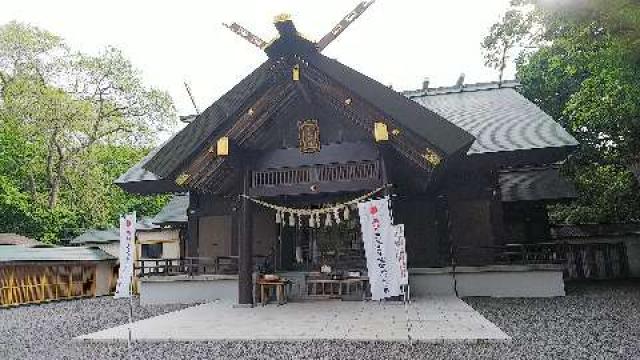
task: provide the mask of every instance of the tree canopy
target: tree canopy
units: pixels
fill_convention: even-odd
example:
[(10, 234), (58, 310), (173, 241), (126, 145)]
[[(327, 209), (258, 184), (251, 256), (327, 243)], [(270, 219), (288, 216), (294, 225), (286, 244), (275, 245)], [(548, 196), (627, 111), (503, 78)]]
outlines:
[(153, 215), (163, 204), (167, 197), (138, 197), (126, 194), (111, 184), (113, 180), (147, 153), (155, 141), (157, 132), (167, 129), (174, 125), (176, 117), (172, 101), (167, 93), (144, 84), (140, 73), (119, 49), (108, 47), (95, 56), (71, 50), (61, 37), (36, 27), (16, 22), (11, 22), (0, 27), (0, 232), (15, 232), (32, 236), (44, 241), (55, 242), (84, 228), (105, 227), (116, 223), (119, 214), (136, 209), (143, 215)]
[[(517, 77), (521, 84), (521, 93), (559, 121), (580, 143), (580, 148), (565, 165), (564, 172), (575, 182), (580, 196), (574, 203), (554, 206), (551, 216), (557, 222), (581, 223), (588, 222), (619, 222), (640, 221), (640, 192), (635, 178), (629, 169), (640, 161), (640, 62), (640, 2), (629, 0), (579, 0), (553, 2), (538, 0), (513, 0), (508, 14), (512, 14), (493, 26), (483, 44), (487, 63), (497, 68), (504, 65), (495, 55), (507, 44), (519, 51), (516, 63)], [(506, 42), (495, 41), (506, 36)]]

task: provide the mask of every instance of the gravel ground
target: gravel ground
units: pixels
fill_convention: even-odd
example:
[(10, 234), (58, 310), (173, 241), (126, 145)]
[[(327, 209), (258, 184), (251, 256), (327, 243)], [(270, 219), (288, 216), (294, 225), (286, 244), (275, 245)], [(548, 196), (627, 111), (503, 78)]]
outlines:
[[(128, 300), (116, 300), (109, 298), (78, 300), (0, 310), (0, 359), (128, 359), (130, 354), (133, 359), (365, 359), (577, 359), (640, 359), (640, 282), (628, 282), (567, 284), (567, 297), (550, 299), (508, 299), (466, 298), (467, 302), (514, 338), (510, 343), (464, 344), (415, 344), (366, 342), (246, 342), (136, 343), (129, 355), (126, 344), (114, 343), (80, 343), (70, 341), (75, 336), (126, 323), (128, 318)], [(135, 302), (134, 319), (141, 319), (184, 308), (181, 306), (140, 306)]]

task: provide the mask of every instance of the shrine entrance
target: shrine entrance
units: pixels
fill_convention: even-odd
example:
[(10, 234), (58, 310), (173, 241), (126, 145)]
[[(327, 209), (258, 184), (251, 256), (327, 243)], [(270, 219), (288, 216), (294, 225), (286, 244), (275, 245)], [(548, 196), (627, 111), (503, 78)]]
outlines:
[(385, 195), (386, 186), (382, 186), (366, 193), (358, 192), (346, 192), (335, 194), (321, 194), (302, 196), (277, 197), (268, 199), (262, 199), (246, 196), (255, 206), (270, 209), (270, 213), (277, 229), (275, 241), (271, 251), (262, 265), (257, 264), (259, 289), (277, 282), (284, 282), (289, 285), (287, 293), (294, 299), (323, 299), (363, 300), (370, 296), (367, 263), (358, 210), (358, 203)]
[(356, 213), (353, 217), (338, 224), (333, 223), (330, 227), (323, 224), (320, 228), (310, 227), (306, 224), (290, 227), (278, 223), (278, 242), (275, 255), (274, 267), (276, 271), (322, 271), (322, 267), (331, 272), (341, 272), (358, 271), (363, 272), (367, 269), (359, 221)]

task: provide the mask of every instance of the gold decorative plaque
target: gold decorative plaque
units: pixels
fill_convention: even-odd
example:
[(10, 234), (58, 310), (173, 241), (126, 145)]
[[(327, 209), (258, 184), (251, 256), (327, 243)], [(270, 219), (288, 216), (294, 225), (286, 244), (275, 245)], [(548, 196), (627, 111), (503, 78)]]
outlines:
[(299, 147), (301, 152), (306, 153), (312, 153), (320, 151), (320, 134), (319, 129), (318, 120), (311, 119), (299, 122), (298, 129), (299, 127)]

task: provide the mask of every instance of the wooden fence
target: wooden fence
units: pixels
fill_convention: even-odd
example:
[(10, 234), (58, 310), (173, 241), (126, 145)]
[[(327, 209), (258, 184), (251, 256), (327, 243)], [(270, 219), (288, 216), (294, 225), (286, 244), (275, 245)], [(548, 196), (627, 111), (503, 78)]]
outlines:
[(497, 264), (504, 265), (562, 264), (564, 268), (565, 280), (600, 279), (616, 279), (625, 278), (629, 275), (628, 262), (625, 245), (622, 241), (614, 243), (548, 243), (526, 244), (510, 244), (502, 246), (468, 247), (456, 247), (453, 256), (457, 265), (465, 266), (477, 266)]
[(54, 300), (94, 296), (96, 292), (96, 266), (92, 264), (79, 264), (75, 265), (61, 264), (47, 264), (45, 265), (3, 265), (0, 269), (0, 306), (5, 307), (33, 303), (39, 303)]

